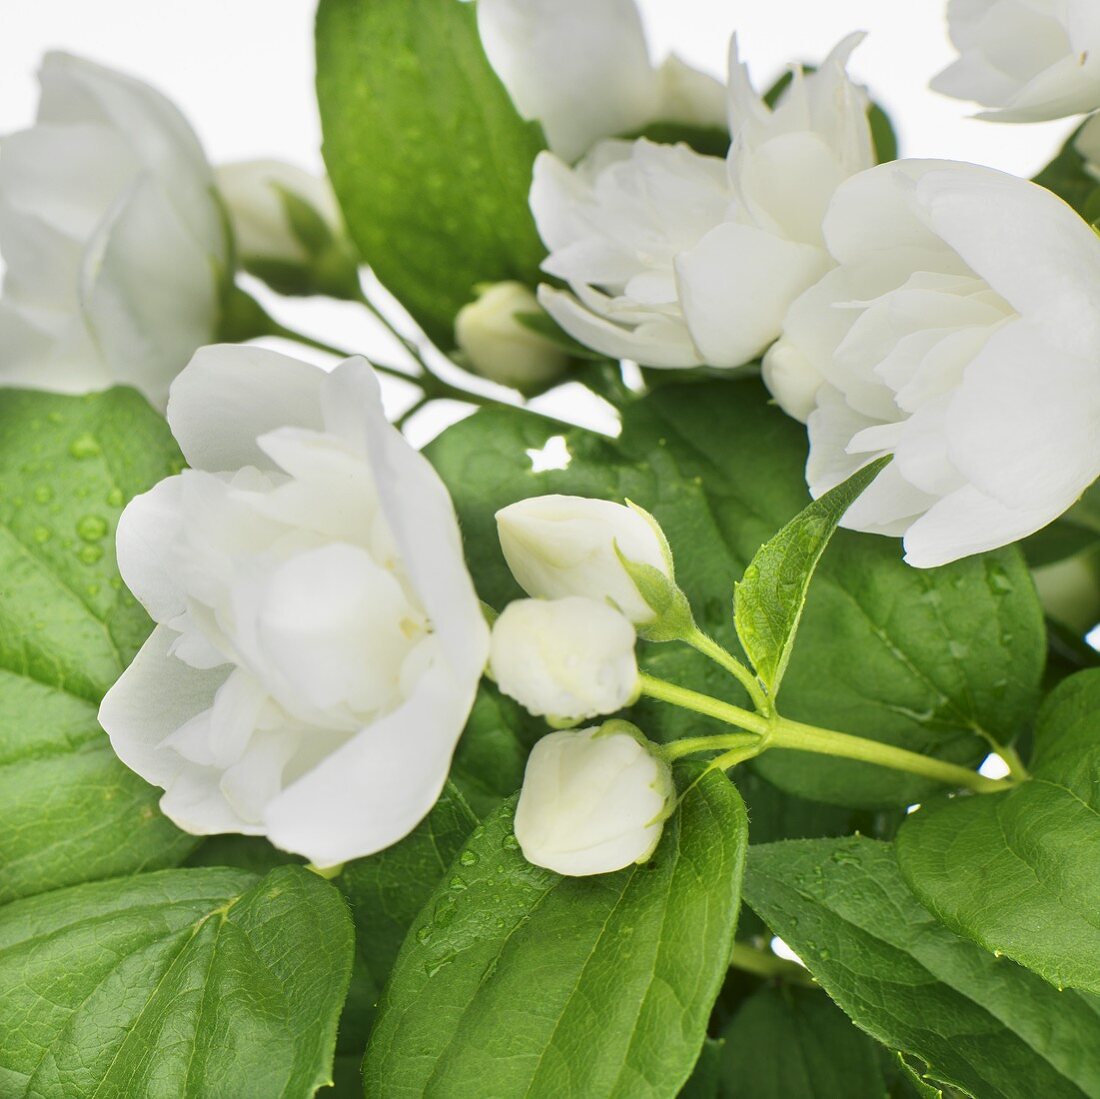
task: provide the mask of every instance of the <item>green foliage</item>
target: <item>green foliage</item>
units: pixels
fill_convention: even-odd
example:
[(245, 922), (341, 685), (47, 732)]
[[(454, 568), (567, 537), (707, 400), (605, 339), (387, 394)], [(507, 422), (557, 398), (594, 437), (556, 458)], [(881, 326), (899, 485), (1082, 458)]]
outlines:
[(1083, 672), (1063, 682), (1044, 704), (1036, 727), (1030, 780), (1000, 795), (938, 800), (924, 805), (905, 822), (897, 838), (898, 859), (907, 881), (923, 902), (948, 926), (993, 951), (1022, 963), (1059, 987), (1070, 986), (1100, 993), (1100, 879), (1097, 874), (1097, 853), (1100, 849), (1100, 670)]
[[(730, 579), (741, 575), (762, 544), (809, 503), (804, 480), (805, 430), (769, 404), (765, 389), (755, 380), (725, 380), (665, 386), (624, 409), (622, 438), (612, 441), (578, 429), (564, 433), (571, 459), (567, 469), (533, 472), (526, 451), (541, 448), (557, 429), (519, 411), (483, 411), (444, 432), (426, 451), (452, 492), (463, 525), (469, 560), (481, 597), (498, 608), (521, 594), (500, 554), (493, 516), (498, 508), (531, 495), (562, 493), (635, 501), (655, 515), (673, 546), (678, 577), (702, 628), (729, 648), (737, 649), (729, 603)], [(782, 690), (785, 715), (959, 762), (977, 763), (988, 750), (987, 738), (1009, 742), (1034, 711), (1046, 648), (1042, 613), (1019, 551), (1008, 549), (929, 571), (905, 566), (897, 541), (845, 531), (836, 533), (816, 572)], [(791, 752), (769, 752), (754, 764), (775, 786), (813, 800), (872, 809), (911, 804), (939, 788), (921, 779), (864, 764)], [(736, 699), (740, 690), (725, 673), (680, 645), (644, 646), (643, 670), (688, 687)], [(634, 709), (631, 720), (657, 740), (720, 730), (698, 717), (646, 700)]]
[(475, 832), (411, 930), (386, 991), (364, 1065), (365, 1094), (393, 1099), (431, 1094), (439, 1099), (477, 1095), (597, 1099), (614, 1096), (632, 1099), (673, 1095), (689, 1076), (701, 1050), (708, 1016), (724, 975), (735, 929), (747, 828), (743, 805), (733, 786), (719, 772), (710, 772), (690, 789), (649, 865), (589, 878), (564, 878), (526, 863), (512, 834), (513, 803), (506, 803)]
[(169, 870), (75, 887), (14, 902), (0, 912), (0, 1094), (62, 1099), (91, 1095), (187, 1097), (307, 1097), (329, 1080), (339, 1007), (347, 985), (353, 949), (351, 925), (339, 892), (316, 876), (296, 867), (283, 867), (260, 880), (247, 872), (227, 869)]
[(746, 569), (743, 579), (735, 586), (735, 624), (738, 637), (757, 675), (774, 700), (788, 664), (812, 579), (820, 559), (846, 511), (890, 460), (885, 457), (870, 464), (808, 506), (759, 549)]
[(916, 899), (903, 881), (890, 845), (858, 837), (783, 842), (752, 848), (745, 880), (745, 899), (798, 954), (821, 985), (859, 1027), (880, 1041), (927, 1064), (927, 1074), (981, 1099), (1096, 1099), (1100, 1094), (1100, 1000), (1078, 992), (1060, 992), (1015, 963), (996, 957), (945, 928)]
[(351, 235), (365, 260), (440, 347), (453, 346), (453, 320), (460, 307), (475, 299), (477, 284), (515, 279), (534, 285), (544, 252), (527, 205), (533, 163), (543, 144), (539, 127), (523, 122), (487, 61), (477, 33), (474, 5), (450, 0), (321, 0), (317, 16), (317, 89), (324, 135), (323, 155)]
[(477, 819), (456, 787), (449, 782), (435, 807), (410, 835), (392, 847), (371, 856), (346, 864), (336, 883), (350, 903), (357, 934), (358, 950), (377, 986), (381, 987), (388, 976), (409, 928), (417, 914), (429, 899), (477, 823)]
[(451, 780), (476, 815), (481, 819), (498, 807), (501, 801), (511, 796), (521, 786), (527, 757), (536, 740), (548, 731), (545, 722), (528, 714), (517, 702), (501, 694), (494, 684), (485, 679), (481, 686), (452, 763)]
[(0, 901), (88, 880), (171, 865), (181, 860), (197, 842), (171, 825), (156, 809), (159, 794), (118, 762), (97, 722), (98, 703), (146, 638), (151, 625), (144, 611), (122, 586), (115, 563), (114, 532), (123, 504), (177, 468), (181, 457), (164, 423), (135, 392), (123, 388), (82, 398), (6, 389), (0, 391)]
[(747, 1000), (723, 1032), (724, 1043), (720, 1095), (725, 1099), (874, 1099), (882, 1099), (887, 1089), (877, 1044), (856, 1028), (822, 991), (816, 989), (767, 985)]
[(1035, 177), (1034, 181), (1052, 191), (1090, 221), (1095, 220), (1100, 214), (1097, 204), (1100, 197), (1100, 182), (1087, 171), (1085, 159), (1077, 149), (1076, 143), (1082, 129), (1082, 124), (1068, 139), (1056, 157)]

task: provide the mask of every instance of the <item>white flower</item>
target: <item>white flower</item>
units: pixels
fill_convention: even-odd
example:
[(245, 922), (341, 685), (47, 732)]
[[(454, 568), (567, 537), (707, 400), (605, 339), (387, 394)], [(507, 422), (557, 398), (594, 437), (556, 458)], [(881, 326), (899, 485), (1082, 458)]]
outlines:
[(656, 847), (675, 793), (669, 766), (637, 735), (624, 731), (625, 723), (615, 722), (603, 727), (552, 733), (539, 740), (529, 757), (515, 816), (515, 834), (527, 861), (571, 877), (612, 872), (649, 859)]
[(0, 149), (0, 246), (7, 264), (0, 310), (0, 383), (78, 393), (122, 383), (133, 385), (162, 408), (171, 381), (198, 346), (213, 340), (218, 325), (228, 246), (212, 174), (193, 131), (171, 102), (143, 83), (87, 61), (59, 53), (46, 54), (40, 74), (42, 92), (36, 126), (3, 139)]
[(399, 840), (426, 814), (440, 792), (488, 655), (488, 632), (466, 568), (451, 500), (436, 473), (384, 418), (376, 377), (363, 360), (349, 359), (330, 374), (292, 359), (252, 347), (215, 346), (201, 350), (172, 386), (168, 420), (192, 469), (162, 482), (126, 507), (117, 534), (122, 577), (158, 624), (135, 660), (104, 699), (99, 718), (122, 762), (166, 791), (160, 806), (173, 821), (192, 833), (256, 833), (323, 866), (372, 853)]
[(660, 69), (651, 64), (642, 21), (634, 0), (479, 0), (477, 11), (480, 35), (489, 60), (524, 118), (541, 122), (550, 148), (566, 160), (576, 160), (599, 139), (632, 133), (655, 121), (724, 126), (725, 112), (721, 83), (671, 56)]
[(808, 421), (811, 449), (806, 477), (816, 497), (880, 454), (894, 453), (894, 460), (846, 514), (844, 526), (905, 538), (908, 562), (924, 568), (1011, 543), (1041, 528), (1068, 508), (1100, 472), (1100, 240), (1074, 211), (1049, 191), (988, 168), (945, 162), (905, 161), (875, 168), (842, 185), (825, 221), (825, 236), (839, 266), (793, 305), (782, 341), (769, 355), (783, 362), (782, 372), (764, 372), (783, 404), (796, 404), (776, 388), (778, 378), (799, 395), (814, 393)]
[(297, 201), (314, 214), (321, 234), (327, 234), (328, 242), (342, 239), (344, 232), (342, 215), (328, 180), (291, 164), (275, 160), (253, 160), (223, 164), (216, 169), (217, 186), (229, 212), (239, 257), (246, 268), (255, 263), (276, 262), (300, 266), (310, 264), (325, 241), (310, 241), (307, 227), (295, 223), (287, 201)]
[(501, 691), (519, 702), (532, 714), (570, 721), (614, 713), (630, 703), (637, 695), (639, 675), (635, 655), (636, 632), (629, 620), (608, 604), (587, 598), (574, 596), (554, 600), (526, 599), (509, 604), (493, 626), (490, 653), (490, 669)]
[(604, 354), (654, 367), (739, 366), (759, 355), (779, 334), (787, 305), (826, 271), (831, 263), (821, 235), (821, 220), (838, 183), (875, 163), (864, 92), (849, 81), (844, 64), (862, 36), (853, 35), (838, 46), (815, 74), (805, 77), (799, 68), (774, 111), (753, 91), (733, 40), (730, 56), (730, 125), (735, 137), (727, 160), (701, 155), (684, 145), (668, 146), (647, 142), (602, 141), (575, 169), (549, 153), (539, 155), (530, 201), (541, 236), (551, 252), (542, 269), (568, 283), (571, 293), (543, 285), (538, 299), (572, 337)]
[(525, 391), (542, 387), (561, 376), (568, 368), (570, 355), (549, 338), (531, 329), (516, 319), (517, 314), (540, 314), (541, 309), (533, 293), (519, 282), (503, 282), (487, 287), (476, 300), (459, 311), (455, 323), (456, 342), (476, 373), (493, 381)]
[(1037, 122), (1090, 112), (1100, 107), (1100, 7), (1095, 0), (949, 0), (948, 15), (951, 38), (961, 56), (932, 81), (933, 89), (954, 98), (976, 101), (989, 109), (976, 117), (1003, 122)]
[(604, 500), (562, 495), (549, 495), (521, 500), (498, 511), (496, 517), (501, 546), (509, 568), (522, 588), (533, 598), (556, 599), (574, 595), (613, 604), (636, 626), (651, 621), (655, 616), (621, 563), (619, 552), (628, 560), (653, 567), (671, 577), (671, 562), (661, 537), (646, 518), (631, 508)]

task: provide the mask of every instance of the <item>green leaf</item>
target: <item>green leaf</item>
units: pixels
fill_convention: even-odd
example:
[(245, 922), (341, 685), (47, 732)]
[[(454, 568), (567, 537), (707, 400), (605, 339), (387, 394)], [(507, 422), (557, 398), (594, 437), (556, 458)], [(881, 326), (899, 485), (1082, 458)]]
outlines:
[(873, 1099), (882, 1099), (887, 1089), (876, 1044), (857, 1029), (821, 990), (788, 986), (766, 986), (750, 997), (723, 1031), (724, 1047), (721, 1079), (723, 1099)]
[(708, 1016), (725, 974), (735, 927), (746, 838), (745, 810), (735, 789), (719, 772), (710, 772), (693, 787), (667, 826), (652, 863), (610, 875), (567, 879), (525, 863), (512, 834), (513, 803), (507, 803), (476, 832), (456, 862), (454, 878), (444, 883), (414, 925), (386, 991), (364, 1065), (365, 1094), (393, 1099), (419, 1096), (578, 1099), (669, 1097), (687, 1080), (702, 1048)]
[(1100, 190), (1100, 183), (1087, 171), (1085, 159), (1077, 149), (1076, 143), (1084, 124), (1072, 133), (1054, 160), (1035, 177), (1033, 181), (1052, 191), (1090, 221), (1094, 219), (1100, 211), (1093, 210)]
[[(676, 558), (677, 581), (687, 594), (701, 627), (733, 651), (738, 649), (730, 608), (730, 585), (745, 569), (761, 545), (809, 503), (804, 477), (806, 430), (773, 406), (757, 380), (724, 380), (668, 385), (625, 408), (622, 437), (613, 441), (578, 429), (566, 433), (520, 412), (484, 410), (442, 433), (426, 451), (452, 492), (464, 528), (468, 557), (481, 597), (499, 609), (521, 594), (500, 553), (493, 512), (519, 499), (548, 492), (634, 501), (653, 513), (667, 534)], [(799, 628), (799, 639), (782, 685), (785, 716), (973, 765), (988, 752), (987, 737), (1007, 743), (1034, 714), (1046, 645), (1041, 611), (1027, 567), (1015, 548), (978, 556), (935, 570), (917, 570), (905, 565), (896, 540), (840, 530), (821, 560)], [(775, 750), (753, 763), (775, 785), (809, 799), (872, 809), (909, 805), (940, 788), (924, 780), (861, 763)], [(642, 666), (650, 674), (735, 701), (746, 697), (725, 672), (678, 644), (642, 645)], [(654, 740), (721, 731), (725, 728), (653, 700), (643, 700), (629, 717)], [(570, 458), (568, 468), (534, 473), (528, 453), (562, 433)]]
[(716, 1099), (719, 1095), (719, 1078), (721, 1069), (723, 1044), (721, 1040), (709, 1038), (704, 1039), (702, 1050), (690, 1077), (678, 1094), (678, 1099)]
[(321, 0), (317, 17), (317, 89), (323, 128), (325, 161), (351, 234), (363, 257), (436, 343), (447, 349), (453, 345), (453, 320), (460, 308), (475, 298), (477, 284), (515, 279), (532, 285), (539, 280), (538, 266), (545, 254), (527, 204), (534, 160), (544, 146), (539, 127), (523, 122), (488, 62), (478, 37), (474, 4), (448, 0)]
[(456, 786), (449, 782), (433, 809), (411, 834), (395, 845), (372, 856), (348, 863), (335, 881), (350, 903), (357, 934), (357, 947), (377, 985), (381, 987), (387, 978), (412, 922), (434, 891), (478, 822)]
[(756, 673), (774, 700), (789, 661), (811, 581), (820, 559), (846, 511), (889, 462), (890, 458), (881, 458), (865, 467), (809, 505), (758, 550), (735, 589), (734, 617), (738, 637)]
[(133, 390), (119, 389), (83, 398), (7, 389), (0, 391), (0, 902), (64, 885), (175, 864), (198, 842), (178, 831), (157, 811), (158, 792), (122, 766), (96, 721), (100, 699), (128, 664), (152, 627), (144, 611), (123, 587), (115, 563), (114, 532), (123, 504), (178, 468), (181, 458), (163, 420)]
[(351, 924), (338, 891), (315, 875), (295, 867), (283, 867), (260, 880), (244, 871), (215, 869), (162, 871), (120, 880), (88, 884), (17, 901), (0, 912), (0, 1094), (69, 1099), (78, 1096), (239, 1097), (243, 1095), (307, 1097), (330, 1079), (336, 1024), (347, 986), (353, 949)]
[(925, 804), (904, 823), (897, 840), (898, 859), (905, 878), (921, 900), (950, 928), (1032, 969), (1057, 986), (1070, 986), (1100, 993), (1100, 877), (1097, 873), (1097, 854), (1100, 850), (1100, 670), (1091, 670), (1065, 680), (1042, 707), (1035, 733), (1030, 780), (1002, 794), (941, 799)]
[(501, 694), (495, 686), (486, 679), (481, 686), (452, 763), (451, 780), (479, 819), (496, 809), (502, 801), (517, 791), (522, 783), (527, 756), (536, 741), (549, 730), (545, 722), (528, 714), (517, 702)]
[(927, 1063), (927, 1075), (983, 1099), (1096, 1099), (1100, 1094), (1100, 1000), (1080, 993), (1058, 991), (1027, 970), (987, 952), (943, 927), (914, 897), (902, 879), (891, 845), (857, 837), (776, 843), (751, 849), (744, 898), (799, 956), (826, 991), (860, 1028), (885, 1044)]

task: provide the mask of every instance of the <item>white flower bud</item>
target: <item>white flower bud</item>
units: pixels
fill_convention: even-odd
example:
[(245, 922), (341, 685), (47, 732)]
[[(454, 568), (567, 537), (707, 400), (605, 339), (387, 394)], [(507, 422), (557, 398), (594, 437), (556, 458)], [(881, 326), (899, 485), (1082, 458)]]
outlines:
[(652, 566), (671, 578), (671, 562), (661, 536), (644, 516), (628, 507), (603, 500), (561, 495), (550, 495), (520, 500), (495, 514), (504, 557), (519, 584), (532, 597), (548, 599), (577, 595), (613, 604), (636, 625), (649, 623), (656, 617), (623, 566), (618, 553), (630, 561)]
[(580, 596), (555, 600), (522, 600), (511, 603), (494, 623), (489, 665), (501, 691), (520, 702), (532, 714), (566, 720), (584, 719), (612, 713), (629, 704), (638, 692), (638, 670), (635, 655), (636, 633), (631, 623), (610, 605)]
[(572, 877), (611, 872), (649, 859), (656, 847), (675, 791), (669, 767), (640, 736), (622, 721), (600, 727), (552, 733), (540, 739), (530, 755), (515, 816), (515, 835), (528, 862)]
[(327, 294), (339, 297), (352, 297), (359, 291), (357, 253), (348, 239), (339, 206), (327, 178), (313, 174), (294, 165), (276, 160), (254, 160), (225, 164), (216, 169), (216, 181), (230, 218), (241, 266), (283, 294)]
[(495, 382), (522, 390), (542, 387), (564, 373), (569, 365), (569, 354), (549, 338), (523, 325), (515, 316), (521, 313), (542, 313), (533, 292), (518, 282), (502, 282), (488, 287), (477, 299), (459, 311), (455, 324), (456, 342), (476, 373)]

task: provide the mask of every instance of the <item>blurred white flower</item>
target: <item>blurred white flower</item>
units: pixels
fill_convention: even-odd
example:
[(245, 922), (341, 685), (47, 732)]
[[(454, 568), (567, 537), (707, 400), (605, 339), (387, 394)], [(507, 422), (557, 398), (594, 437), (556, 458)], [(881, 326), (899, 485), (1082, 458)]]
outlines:
[(1003, 122), (1037, 122), (1090, 112), (1100, 107), (1100, 5), (1094, 0), (949, 0), (948, 13), (950, 36), (961, 56), (932, 81), (932, 89), (954, 98), (974, 101), (988, 108), (976, 117)]
[(672, 56), (658, 69), (651, 63), (642, 20), (634, 0), (479, 0), (477, 11), (480, 35), (489, 60), (524, 118), (541, 122), (550, 149), (567, 161), (575, 160), (601, 139), (628, 134), (656, 121), (722, 126), (726, 123), (722, 84)]
[[(846, 514), (845, 527), (905, 537), (906, 560), (924, 568), (1013, 542), (1045, 526), (1074, 503), (1100, 472), (1100, 239), (1070, 207), (1044, 188), (990, 169), (952, 162), (904, 161), (871, 169), (841, 186), (825, 220), (825, 237), (839, 266), (793, 304), (782, 340), (770, 354), (764, 377), (788, 409), (812, 392), (808, 422), (811, 450), (806, 476), (817, 497), (875, 457), (892, 452), (895, 458)], [(767, 369), (773, 359), (783, 364), (779, 372)]]
[(734, 38), (730, 54), (730, 128), (735, 137), (727, 160), (699, 154), (684, 145), (602, 141), (574, 168), (546, 152), (536, 162), (530, 202), (541, 236), (551, 252), (542, 269), (569, 284), (569, 292), (543, 285), (538, 299), (567, 333), (601, 353), (655, 367), (737, 367), (759, 355), (779, 334), (787, 305), (832, 265), (821, 236), (821, 218), (838, 183), (875, 163), (865, 93), (848, 79), (844, 64), (862, 36), (854, 34), (839, 45), (816, 72), (806, 77), (799, 68), (773, 111), (751, 87)]
[(671, 564), (662, 538), (645, 517), (628, 507), (601, 499), (559, 495), (549, 495), (521, 500), (498, 511), (496, 517), (503, 555), (517, 582), (532, 598), (559, 599), (574, 595), (612, 604), (636, 626), (653, 620), (655, 615), (624, 568), (618, 554), (630, 561), (651, 566), (671, 577)]
[(629, 704), (637, 695), (639, 675), (635, 655), (636, 633), (630, 621), (608, 604), (588, 598), (573, 596), (555, 600), (521, 599), (508, 605), (493, 626), (490, 653), (490, 669), (501, 691), (520, 702), (531, 714), (569, 721), (580, 720), (613, 713)]
[(549, 338), (519, 322), (516, 314), (540, 314), (542, 310), (533, 293), (523, 283), (503, 282), (486, 287), (476, 300), (459, 311), (455, 323), (456, 344), (467, 358), (470, 368), (485, 378), (524, 391), (537, 390), (564, 374), (569, 364), (569, 354)]
[(67, 54), (49, 53), (40, 71), (41, 97), (35, 126), (5, 138), (0, 145), (0, 244), (7, 266), (0, 308), (0, 383), (78, 393), (122, 383), (134, 386), (163, 409), (170, 382), (198, 347), (213, 340), (218, 326), (228, 244), (211, 171), (193, 131), (172, 103), (142, 82)]
[(238, 258), (244, 268), (285, 292), (324, 292), (328, 281), (349, 282), (358, 287), (355, 251), (346, 239), (342, 215), (328, 179), (286, 162), (265, 159), (227, 163), (216, 168), (216, 182), (230, 217)]
[(620, 721), (602, 727), (552, 733), (539, 740), (529, 757), (515, 816), (515, 835), (528, 862), (568, 876), (583, 876), (611, 872), (648, 860), (658, 844), (675, 792), (670, 769), (637, 732)]
[(166, 791), (160, 803), (166, 815), (191, 833), (256, 833), (323, 866), (366, 855), (396, 842), (416, 825), (438, 797), (488, 655), (488, 630), (465, 566), (451, 498), (432, 468), (384, 418), (376, 377), (363, 360), (348, 360), (331, 373), (255, 347), (213, 346), (200, 351), (172, 385), (168, 420), (192, 469), (166, 480), (127, 506), (117, 531), (118, 559), (123, 578), (157, 623), (154, 633), (102, 703), (100, 720), (122, 762)]

